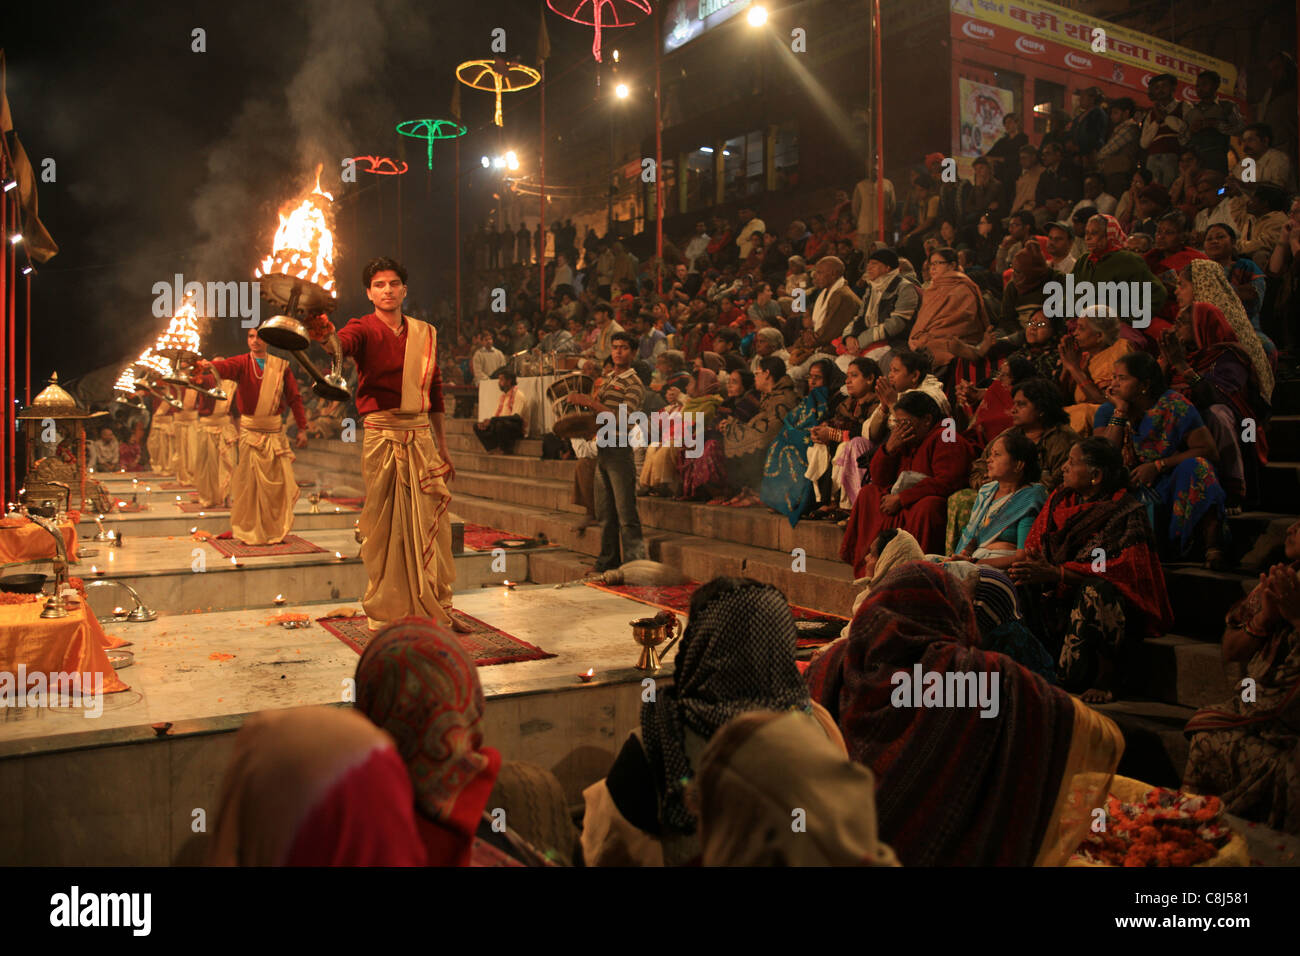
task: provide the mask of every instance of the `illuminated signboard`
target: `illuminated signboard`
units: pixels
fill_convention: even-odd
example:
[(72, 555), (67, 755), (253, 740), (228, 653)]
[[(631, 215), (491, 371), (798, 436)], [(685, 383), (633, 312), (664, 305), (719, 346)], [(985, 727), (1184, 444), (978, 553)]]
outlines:
[(664, 26), (663, 49), (666, 53), (676, 50), (748, 8), (754, 0), (664, 0)]

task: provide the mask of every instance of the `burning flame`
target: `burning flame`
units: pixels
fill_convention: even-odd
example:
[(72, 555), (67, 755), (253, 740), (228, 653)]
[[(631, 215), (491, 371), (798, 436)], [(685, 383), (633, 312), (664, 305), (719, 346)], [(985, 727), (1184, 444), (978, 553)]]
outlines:
[(139, 370), (156, 372), (165, 377), (171, 375), (172, 371), (171, 363), (161, 356), (156, 354), (153, 349), (146, 349), (134, 363), (134, 369)]
[(128, 367), (123, 370), (114, 386), (114, 391), (123, 393), (129, 396), (133, 396), (136, 390), (135, 381), (135, 376), (131, 367)]
[(255, 271), (255, 277), (280, 274), (301, 278), (317, 284), (332, 296), (336, 295), (333, 271), (334, 243), (328, 220), (333, 196), (321, 190), (319, 181), (322, 165), (317, 166), (315, 188), (287, 213), (281, 211), (272, 251)]
[(162, 352), (174, 350), (198, 354), (200, 345), (200, 339), (197, 322), (197, 309), (191, 296), (187, 296), (182, 306), (171, 320), (168, 329), (160, 335), (154, 347), (155, 351)]

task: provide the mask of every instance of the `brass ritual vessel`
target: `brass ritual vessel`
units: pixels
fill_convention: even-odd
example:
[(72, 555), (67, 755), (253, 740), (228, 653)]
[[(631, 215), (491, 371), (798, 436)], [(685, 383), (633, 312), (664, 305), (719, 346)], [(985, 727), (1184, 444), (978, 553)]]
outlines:
[[(662, 612), (654, 618), (645, 618), (630, 622), (633, 639), (642, 649), (635, 667), (640, 670), (653, 672), (660, 668), (662, 659), (682, 635), (683, 629), (681, 622), (674, 614)], [(657, 651), (658, 646), (668, 641), (661, 651)]]

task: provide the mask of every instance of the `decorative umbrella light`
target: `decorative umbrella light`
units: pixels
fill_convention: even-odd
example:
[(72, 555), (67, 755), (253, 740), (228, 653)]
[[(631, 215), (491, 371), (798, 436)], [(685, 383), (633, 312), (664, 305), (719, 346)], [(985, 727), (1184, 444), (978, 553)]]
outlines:
[[(378, 175), (402, 175), (408, 171), (408, 164), (404, 161), (399, 161), (386, 157), (367, 155), (350, 158), (352, 162), (363, 172)], [(364, 161), (365, 167), (360, 166)]]
[(473, 89), (493, 92), (495, 96), (494, 122), (498, 127), (503, 126), (501, 93), (506, 92), (518, 92), (536, 85), (540, 80), (540, 72), (536, 69), (523, 64), (498, 58), (465, 61), (456, 68), (456, 77), (460, 82)]
[(649, 15), (652, 11), (650, 0), (547, 0), (547, 6), (558, 15), (573, 22), (594, 27), (594, 36), (592, 50), (596, 62), (602, 62), (601, 50), (602, 32), (606, 29), (633, 26), (642, 14)]
[(466, 134), (467, 128), (453, 120), (445, 119), (418, 119), (400, 122), (396, 127), (397, 132), (404, 136), (425, 140), (427, 144), (427, 161), (428, 169), (432, 170), (432, 153), (434, 141), (439, 140), (455, 139)]

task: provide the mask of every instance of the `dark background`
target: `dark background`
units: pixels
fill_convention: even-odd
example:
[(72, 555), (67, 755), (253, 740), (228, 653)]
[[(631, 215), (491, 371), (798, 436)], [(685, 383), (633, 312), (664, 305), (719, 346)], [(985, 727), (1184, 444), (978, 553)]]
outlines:
[[(270, 245), (281, 205), (310, 187), (316, 163), (325, 163), (321, 187), (335, 194), (338, 320), (370, 311), (359, 284), (363, 263), (374, 255), (397, 255), (411, 271), (407, 313), (428, 317), (438, 296), (453, 297), (453, 144), (435, 144), (433, 173), (427, 171), (424, 143), (395, 133), (399, 120), (450, 116), (454, 65), (468, 58), (489, 57), (492, 28), (506, 29), (507, 56), (536, 66), (541, 0), (312, 0), (284, 4), (230, 0), (224, 2), (13, 5), (0, 16), (0, 37), (7, 59), (7, 92), (17, 132), (38, 174), (46, 156), (57, 161), (57, 182), (38, 184), (41, 218), (61, 249), (32, 279), (33, 395), (54, 369), (65, 382), (107, 365), (114, 373), (155, 339), (166, 323), (152, 315), (153, 285), (183, 272), (186, 281), (247, 281)], [(537, 149), (537, 88), (505, 99), (505, 130), (492, 126), (492, 96), (463, 90), (461, 168), (470, 172), (484, 152)], [(581, 86), (595, 83), (590, 31), (548, 14), (552, 56), (547, 70)], [(411, 168), (404, 177), (378, 177), (358, 171), (356, 185), (340, 185), (341, 158), (368, 154), (405, 158)], [(205, 354), (230, 354), (245, 347), (238, 319), (213, 319), (204, 339)], [(492, 205), (491, 187), (467, 177), (462, 186), (462, 231)], [(587, 98), (547, 95), (547, 126), (562, 132), (567, 114), (585, 108)], [(191, 53), (191, 30), (206, 29), (206, 53)]]

